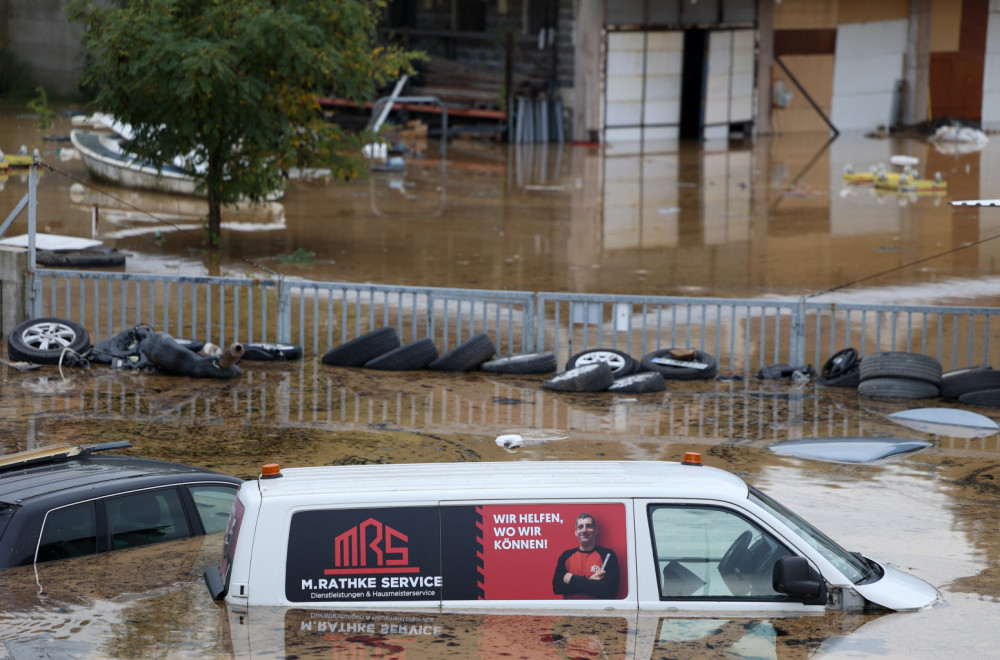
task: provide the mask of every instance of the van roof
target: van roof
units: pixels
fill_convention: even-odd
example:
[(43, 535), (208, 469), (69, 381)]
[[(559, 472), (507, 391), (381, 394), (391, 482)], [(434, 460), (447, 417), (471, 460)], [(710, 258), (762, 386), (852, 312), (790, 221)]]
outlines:
[(476, 462), (312, 467), (281, 469), (281, 477), (262, 478), (258, 481), (262, 497), (301, 496), (333, 496), (354, 502), (360, 494), (367, 501), (398, 501), (406, 493), (419, 494), (428, 499), (468, 499), (485, 497), (512, 499), (549, 497), (567, 498), (668, 496), (746, 499), (749, 489), (742, 479), (728, 472), (707, 466), (655, 461), (514, 461), (510, 462)]

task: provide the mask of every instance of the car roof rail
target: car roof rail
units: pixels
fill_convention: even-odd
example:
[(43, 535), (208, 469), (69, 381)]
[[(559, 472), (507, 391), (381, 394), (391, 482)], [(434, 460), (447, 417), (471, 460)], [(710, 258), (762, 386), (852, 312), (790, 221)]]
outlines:
[(86, 445), (73, 446), (66, 444), (52, 445), (16, 453), (6, 456), (0, 456), (0, 470), (6, 470), (44, 462), (49, 462), (79, 456), (88, 456), (95, 452), (123, 449), (132, 447), (132, 443), (128, 441), (115, 441)]

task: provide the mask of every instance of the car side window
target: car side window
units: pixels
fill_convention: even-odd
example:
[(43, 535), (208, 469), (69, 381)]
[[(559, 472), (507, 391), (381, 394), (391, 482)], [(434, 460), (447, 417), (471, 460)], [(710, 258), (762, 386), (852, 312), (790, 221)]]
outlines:
[(772, 536), (755, 524), (732, 511), (720, 508), (689, 505), (654, 505), (648, 508), (654, 552), (657, 559), (657, 575), (662, 600), (683, 598), (738, 599), (784, 599), (784, 595), (775, 591), (772, 586), (772, 576), (775, 563), (784, 556), (793, 554)]
[(106, 500), (106, 509), (109, 532), (113, 549), (118, 549), (142, 546), (190, 536), (190, 530), (178, 492), (175, 488), (162, 489), (138, 492)]
[(237, 491), (236, 486), (205, 485), (201, 486), (190, 486), (189, 490), (195, 504), (206, 534), (209, 534), (226, 531), (231, 510)]
[(45, 518), (36, 559), (37, 563), (95, 554), (97, 550), (97, 531), (95, 503), (91, 501), (76, 504), (49, 511)]

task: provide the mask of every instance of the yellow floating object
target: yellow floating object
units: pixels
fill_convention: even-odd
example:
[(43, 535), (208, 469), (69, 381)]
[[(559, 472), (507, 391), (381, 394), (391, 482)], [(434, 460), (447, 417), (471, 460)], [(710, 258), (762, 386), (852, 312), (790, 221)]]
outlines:
[(874, 185), (876, 189), (891, 190), (903, 192), (944, 191), (947, 187), (946, 181), (935, 179), (915, 179), (907, 177), (897, 177), (893, 180), (888, 177), (880, 177), (876, 180)]
[(33, 162), (33, 155), (16, 155), (6, 154), (3, 159), (9, 167), (29, 167)]
[(901, 175), (900, 173), (886, 172), (877, 172), (869, 171), (867, 172), (844, 172), (843, 177), (845, 183), (858, 185), (873, 184), (883, 177), (890, 182), (898, 181)]

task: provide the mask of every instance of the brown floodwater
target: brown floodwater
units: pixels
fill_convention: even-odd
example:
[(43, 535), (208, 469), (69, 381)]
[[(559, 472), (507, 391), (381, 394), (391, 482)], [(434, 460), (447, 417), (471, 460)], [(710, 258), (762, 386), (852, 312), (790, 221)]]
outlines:
[[(152, 373), (46, 367), (24, 372), (0, 363), (0, 455), (48, 444), (131, 440), (133, 454), (197, 464), (252, 479), (262, 464), (319, 465), (389, 462), (615, 459), (678, 460), (688, 448), (702, 452), (706, 463), (734, 471), (787, 504), (846, 546), (919, 576), (941, 590), (943, 602), (923, 613), (840, 614), (792, 618), (523, 615), (262, 609), (242, 615), (210, 600), (199, 576), (220, 552), (217, 537), (0, 572), (0, 657), (340, 657), (363, 658), (513, 657), (802, 658), (991, 657), (1000, 640), (1000, 436), (971, 437), (961, 429), (930, 435), (896, 424), (886, 416), (911, 404), (860, 399), (855, 392), (785, 381), (675, 382), (663, 393), (630, 396), (567, 394), (541, 390), (542, 376), (370, 372), (330, 367), (311, 356), (293, 363), (245, 363), (239, 379), (203, 381)], [(991, 153), (944, 155), (922, 141), (780, 136), (752, 145), (663, 145), (644, 149), (497, 145), (453, 139), (443, 165), (433, 144), (402, 173), (378, 173), (356, 182), (292, 181), (280, 204), (226, 214), (222, 251), (205, 250), (197, 201), (116, 190), (112, 199), (90, 188), (71, 194), (72, 183), (92, 184), (79, 160), (65, 160), (67, 143), (41, 140), (70, 131), (68, 119), (42, 133), (32, 118), (0, 113), (0, 149), (39, 148), (50, 166), (39, 182), (39, 230), (98, 239), (129, 254), (128, 271), (218, 275), (251, 274), (263, 268), (302, 278), (475, 288), (743, 297), (805, 295), (885, 272), (836, 294), (874, 302), (990, 303), (997, 281), (999, 209), (950, 208), (948, 200), (989, 197), (996, 175)], [(778, 456), (768, 446), (786, 440), (834, 436), (887, 436), (928, 440), (934, 446), (884, 465), (845, 465)], [(897, 152), (915, 155), (948, 181), (948, 195), (912, 198), (844, 187), (840, 176), (845, 163), (863, 170)], [(15, 172), (0, 191), (4, 218), (28, 188)], [(524, 445), (508, 450), (494, 441), (507, 432), (523, 435)], [(25, 232), (23, 216), (5, 234)]]

